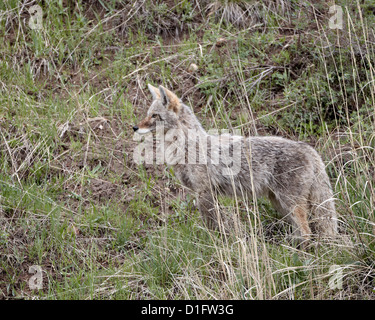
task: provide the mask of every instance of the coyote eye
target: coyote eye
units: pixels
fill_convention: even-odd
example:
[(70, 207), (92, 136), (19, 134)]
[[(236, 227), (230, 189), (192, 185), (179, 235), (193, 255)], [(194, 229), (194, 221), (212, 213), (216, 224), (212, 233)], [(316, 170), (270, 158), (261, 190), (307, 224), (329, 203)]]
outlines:
[(150, 117), (154, 118), (159, 119), (157, 120), (163, 121), (163, 120), (159, 114), (154, 114)]

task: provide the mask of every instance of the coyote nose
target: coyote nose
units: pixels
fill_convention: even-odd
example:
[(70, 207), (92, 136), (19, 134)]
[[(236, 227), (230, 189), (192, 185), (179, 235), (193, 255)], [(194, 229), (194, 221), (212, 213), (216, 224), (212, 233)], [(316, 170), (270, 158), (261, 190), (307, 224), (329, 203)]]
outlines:
[(138, 126), (133, 126), (133, 129), (135, 132), (139, 129)]

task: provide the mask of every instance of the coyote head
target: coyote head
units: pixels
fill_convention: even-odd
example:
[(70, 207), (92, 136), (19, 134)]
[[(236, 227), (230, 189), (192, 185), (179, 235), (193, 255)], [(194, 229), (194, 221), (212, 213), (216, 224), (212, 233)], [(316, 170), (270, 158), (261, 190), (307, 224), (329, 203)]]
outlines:
[(134, 131), (140, 134), (144, 134), (155, 131), (156, 129), (157, 122), (162, 122), (165, 129), (170, 129), (178, 127), (178, 121), (180, 110), (181, 112), (182, 103), (178, 97), (172, 92), (165, 88), (161, 86), (158, 88), (151, 86), (153, 85), (148, 84), (148, 87), (152, 95), (153, 101), (147, 113), (147, 116), (139, 123), (133, 127)]

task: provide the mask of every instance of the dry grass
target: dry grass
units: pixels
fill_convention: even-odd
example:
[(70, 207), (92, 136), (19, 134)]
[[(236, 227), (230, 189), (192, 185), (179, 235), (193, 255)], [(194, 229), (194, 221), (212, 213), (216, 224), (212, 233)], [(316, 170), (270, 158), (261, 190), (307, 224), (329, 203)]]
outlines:
[[(359, 15), (356, 7), (344, 12), (345, 30), (337, 32), (327, 29), (327, 14), (316, 4), (304, 2), (294, 8), (283, 1), (246, 2), (240, 1), (171, 1), (167, 7), (161, 2), (135, 1), (131, 4), (90, 1), (87, 8), (76, 2), (73, 16), (69, 7), (52, 1), (45, 9), (44, 31), (32, 32), (26, 26), (27, 8), (34, 3), (5, 1), (1, 8), (0, 34), (4, 34), (4, 44), (0, 51), (0, 120), (0, 298), (83, 299), (373, 299), (374, 277), (375, 148), (374, 35), (370, 17)], [(268, 202), (262, 199), (251, 201), (220, 199), (217, 204), (221, 215), (228, 218), (233, 230), (231, 234), (209, 232), (202, 223), (190, 190), (183, 188), (170, 171), (161, 166), (136, 166), (131, 155), (136, 144), (132, 138), (131, 125), (142, 117), (150, 100), (145, 88), (148, 82), (164, 85), (178, 93), (194, 110), (207, 128), (241, 128), (245, 134), (274, 134), (309, 142), (323, 155), (335, 192), (341, 236), (337, 241), (312, 246), (308, 252), (297, 249), (288, 239), (289, 226), (278, 218)], [(30, 265), (41, 265), (43, 272), (43, 290), (29, 290)], [(342, 287), (334, 288), (329, 285), (335, 275), (342, 275)], [(192, 62), (199, 66), (193, 73), (187, 70)], [(332, 273), (335, 264), (342, 269)]]

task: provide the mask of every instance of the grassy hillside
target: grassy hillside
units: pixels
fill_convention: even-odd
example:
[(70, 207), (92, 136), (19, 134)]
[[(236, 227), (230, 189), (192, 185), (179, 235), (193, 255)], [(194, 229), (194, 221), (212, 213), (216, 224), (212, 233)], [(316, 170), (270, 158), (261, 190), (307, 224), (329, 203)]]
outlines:
[[(68, 0), (30, 1), (3, 0), (0, 7), (0, 298), (77, 299), (374, 299), (375, 223), (375, 7), (370, 0), (348, 0), (336, 1), (342, 10), (343, 29), (329, 28), (335, 14), (329, 9), (333, 3), (322, 1), (169, 0), (165, 1), (138, 0), (134, 1)], [(243, 135), (276, 135), (307, 142), (318, 150), (326, 165), (334, 189), (342, 239), (310, 248), (307, 252), (297, 249), (288, 239), (289, 226), (279, 219), (268, 201), (260, 199), (253, 203), (223, 198), (219, 203), (223, 215), (234, 216), (235, 227), (231, 235), (220, 234), (206, 229), (196, 208), (193, 195), (179, 183), (171, 170), (161, 165), (136, 165), (133, 159), (133, 151), (138, 142), (133, 139), (132, 126), (143, 118), (152, 99), (147, 89), (148, 82), (156, 86), (161, 84), (177, 93), (191, 107), (206, 129), (241, 129)], [(42, 271), (41, 289), (29, 287), (34, 275), (30, 266), (39, 266)], [(41, 26), (30, 15), (29, 8), (37, 3), (41, 9)], [(193, 62), (198, 68), (194, 71), (190, 67)]]

